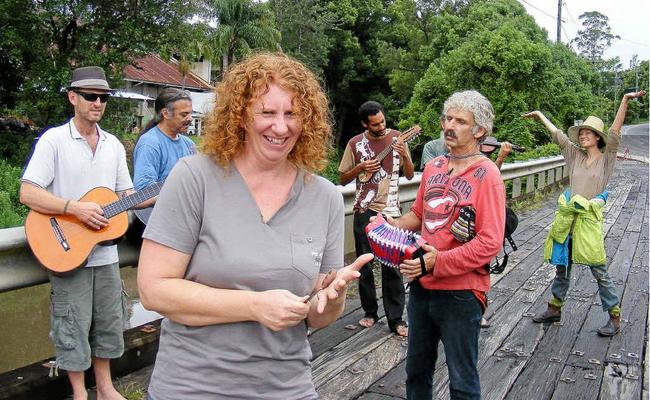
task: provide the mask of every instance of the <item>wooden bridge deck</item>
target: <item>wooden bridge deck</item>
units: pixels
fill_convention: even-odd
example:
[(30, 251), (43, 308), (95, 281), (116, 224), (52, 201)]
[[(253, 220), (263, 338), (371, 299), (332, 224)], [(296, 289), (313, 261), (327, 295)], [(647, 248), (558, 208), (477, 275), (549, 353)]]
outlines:
[[(648, 399), (648, 355), (646, 351), (648, 318), (648, 168), (646, 164), (628, 161), (619, 161), (610, 184), (610, 198), (606, 208), (605, 228), (609, 270), (622, 299), (622, 329), (620, 334), (612, 338), (601, 338), (596, 333), (596, 329), (606, 322), (606, 314), (602, 311), (595, 281), (586, 267), (575, 266), (572, 277), (573, 281), (564, 310), (562, 322), (551, 324), (533, 324), (530, 317), (543, 311), (550, 296), (550, 285), (555, 268), (543, 262), (543, 243), (554, 214), (557, 194), (550, 194), (537, 208), (520, 213), (520, 225), (514, 237), (520, 249), (511, 255), (508, 269), (504, 274), (494, 276), (487, 314), (491, 327), (481, 331), (479, 366), (483, 399)], [(313, 378), (322, 399), (345, 399), (384, 400), (405, 398), (405, 373), (406, 341), (390, 334), (384, 320), (367, 330), (355, 324), (363, 315), (358, 299), (350, 299), (344, 314), (335, 324), (311, 334), (310, 341), (314, 355)], [(434, 399), (448, 398), (448, 376), (442, 350), (434, 377)], [(150, 372), (149, 368), (121, 380), (123, 384), (136, 381), (145, 386)]]

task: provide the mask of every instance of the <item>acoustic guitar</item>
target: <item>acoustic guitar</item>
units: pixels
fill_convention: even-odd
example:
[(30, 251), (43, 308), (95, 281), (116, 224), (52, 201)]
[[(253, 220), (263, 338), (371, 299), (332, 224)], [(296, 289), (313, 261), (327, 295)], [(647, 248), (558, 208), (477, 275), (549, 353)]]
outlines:
[(163, 183), (156, 183), (142, 190), (121, 198), (113, 191), (105, 187), (97, 187), (86, 193), (79, 201), (94, 202), (102, 206), (104, 217), (110, 221), (107, 226), (98, 230), (89, 227), (72, 215), (50, 215), (31, 210), (26, 217), (25, 230), (27, 241), (33, 253), (37, 259), (45, 268), (58, 273), (67, 272), (84, 265), (95, 245), (110, 245), (115, 243), (124, 236), (128, 227), (128, 216), (126, 211), (159, 194)]
[[(402, 133), (397, 138), (401, 140), (405, 143), (408, 143), (417, 137), (421, 133), (421, 129), (419, 125), (415, 125)], [(392, 152), (395, 141), (395, 140), (374, 158), (379, 161), (380, 165), (386, 156)], [(362, 171), (357, 178), (361, 183), (365, 183), (371, 180), (378, 171), (371, 173), (364, 171)]]

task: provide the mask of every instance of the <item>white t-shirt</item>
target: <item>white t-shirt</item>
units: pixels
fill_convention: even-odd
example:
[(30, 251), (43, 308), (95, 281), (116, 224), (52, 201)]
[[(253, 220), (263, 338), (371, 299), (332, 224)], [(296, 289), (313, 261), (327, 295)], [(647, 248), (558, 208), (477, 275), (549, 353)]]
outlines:
[[(102, 186), (117, 192), (128, 190), (133, 188), (126, 161), (126, 155), (124, 147), (116, 137), (104, 131), (98, 125), (99, 139), (94, 155), (85, 139), (80, 135), (71, 119), (66, 124), (47, 130), (39, 139), (21, 180), (41, 187), (58, 197), (74, 200), (78, 200), (91, 189)], [(89, 256), (87, 266), (98, 266), (118, 262), (117, 246), (96, 246)]]

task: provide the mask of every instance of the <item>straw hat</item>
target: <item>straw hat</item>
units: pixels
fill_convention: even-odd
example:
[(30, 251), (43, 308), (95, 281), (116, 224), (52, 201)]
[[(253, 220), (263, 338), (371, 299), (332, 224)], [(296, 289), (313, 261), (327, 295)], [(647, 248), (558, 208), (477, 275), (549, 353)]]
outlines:
[(80, 89), (89, 89), (110, 91), (112, 90), (109, 86), (103, 68), (96, 66), (91, 66), (87, 67), (76, 68), (73, 72), (71, 82), (67, 90)]
[(568, 129), (568, 135), (571, 141), (577, 144), (579, 144), (578, 136), (580, 129), (588, 129), (599, 135), (602, 139), (605, 145), (607, 142), (607, 134), (604, 130), (604, 124), (602, 120), (594, 116), (588, 116), (586, 120), (581, 125), (573, 126)]

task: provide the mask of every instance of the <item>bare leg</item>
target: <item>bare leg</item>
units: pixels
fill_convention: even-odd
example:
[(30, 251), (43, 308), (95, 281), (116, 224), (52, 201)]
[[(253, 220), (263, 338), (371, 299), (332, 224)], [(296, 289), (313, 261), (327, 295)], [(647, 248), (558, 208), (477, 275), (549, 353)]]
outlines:
[(73, 393), (73, 400), (87, 400), (88, 396), (85, 385), (84, 375), (84, 371), (67, 371), (67, 374), (72, 387)]
[(93, 357), (93, 364), (97, 388), (97, 400), (126, 400), (115, 388), (112, 382), (110, 368), (110, 361), (109, 359)]

